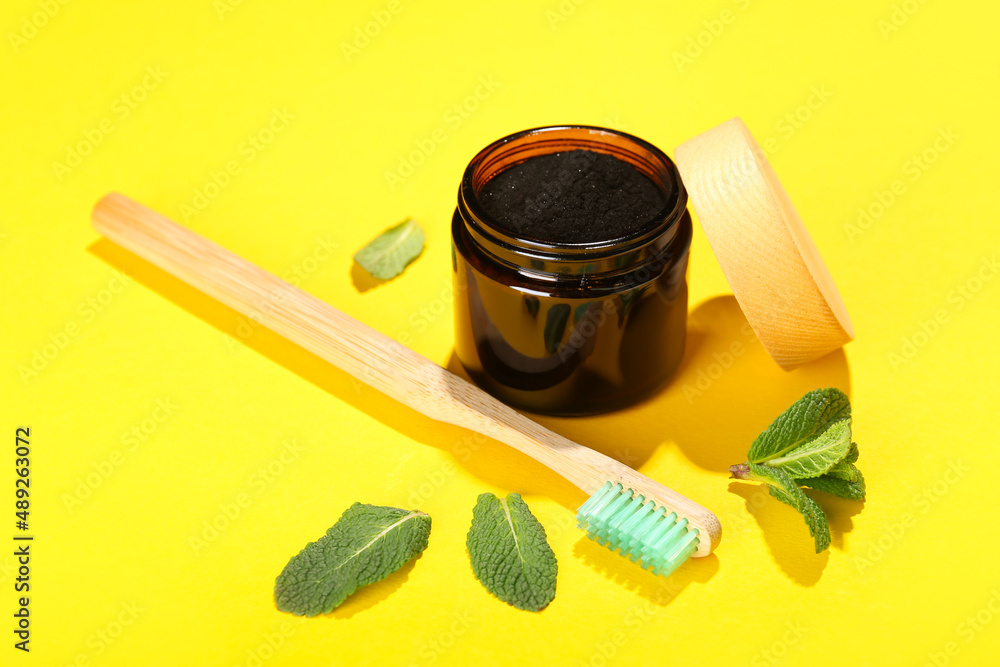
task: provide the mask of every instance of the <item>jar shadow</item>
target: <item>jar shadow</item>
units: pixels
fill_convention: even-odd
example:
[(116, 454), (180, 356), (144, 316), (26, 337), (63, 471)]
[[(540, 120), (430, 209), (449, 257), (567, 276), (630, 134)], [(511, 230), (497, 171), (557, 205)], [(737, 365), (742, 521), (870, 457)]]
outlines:
[(675, 444), (689, 460), (705, 470), (728, 474), (729, 466), (744, 461), (752, 440), (779, 414), (810, 389), (835, 386), (850, 396), (850, 376), (845, 353), (839, 350), (791, 371), (784, 371), (772, 360), (752, 331), (734, 296), (711, 297), (689, 312), (685, 353), (677, 370), (667, 385), (646, 400), (616, 412), (592, 416), (566, 418), (532, 415), (537, 421), (567, 437), (619, 460), (632, 467), (643, 466), (662, 445)]

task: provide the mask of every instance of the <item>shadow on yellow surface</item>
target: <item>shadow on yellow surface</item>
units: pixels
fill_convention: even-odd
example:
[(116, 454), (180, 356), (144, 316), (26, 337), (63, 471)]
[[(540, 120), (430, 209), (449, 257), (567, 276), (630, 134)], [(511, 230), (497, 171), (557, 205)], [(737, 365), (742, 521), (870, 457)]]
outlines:
[(771, 497), (764, 485), (747, 483), (731, 483), (728, 489), (744, 499), (747, 512), (754, 516), (774, 560), (788, 577), (802, 586), (813, 586), (819, 581), (829, 559), (829, 550), (816, 555), (814, 542), (808, 531), (802, 515), (793, 508)]
[(676, 443), (685, 456), (701, 468), (727, 474), (730, 465), (744, 461), (751, 442), (779, 414), (810, 389), (835, 386), (850, 396), (850, 376), (845, 354), (841, 349), (789, 372), (781, 370), (758, 341), (733, 295), (708, 298), (689, 313), (686, 350), (680, 365), (668, 385), (653, 396), (634, 406), (609, 414), (586, 417), (562, 418), (534, 415), (535, 419), (553, 430), (636, 468), (647, 462), (657, 448), (666, 443)]
[(705, 584), (715, 575), (719, 568), (719, 562), (715, 553), (702, 558), (691, 558), (681, 567), (668, 577), (655, 575), (638, 566), (623, 566), (622, 556), (586, 537), (582, 537), (574, 546), (574, 556), (596, 572), (626, 589), (639, 595), (655, 605), (666, 606), (671, 602), (692, 582)]
[[(788, 373), (780, 370), (755, 339), (733, 296), (712, 298), (696, 307), (689, 316), (687, 350), (675, 377), (664, 390), (638, 405), (610, 414), (578, 418), (535, 417), (539, 422), (568, 437), (639, 469), (663, 443), (675, 443), (689, 459), (704, 469), (728, 474), (728, 466), (742, 461), (753, 438), (777, 415), (809, 389), (832, 385), (850, 393), (849, 371), (842, 350)], [(262, 326), (246, 327), (246, 317), (104, 238), (89, 246), (88, 251), (190, 313), (327, 392), (409, 438), (449, 452), (472, 474), (497, 487), (530, 495), (546, 495), (574, 512), (586, 497), (562, 477), (499, 442), (419, 415)], [(652, 600), (664, 604), (674, 597), (664, 597), (662, 582), (638, 568), (620, 568), (620, 556), (584, 538), (574, 552), (595, 570)], [(801, 584), (810, 585), (818, 580), (827, 558), (787, 552), (784, 539), (780, 549), (771, 544), (772, 553), (786, 573)], [(353, 615), (387, 596), (406, 579), (405, 570), (353, 598), (336, 614)], [(773, 532), (773, 524), (800, 529), (801, 516), (775, 502), (765, 504), (757, 516), (766, 536)], [(681, 582), (708, 581), (719, 568), (716, 556), (697, 559), (670, 578)], [(847, 504), (831, 518), (835, 544), (840, 544), (851, 523)], [(465, 376), (453, 353), (447, 367)], [(809, 539), (795, 541), (809, 546)]]
[(384, 579), (369, 585), (363, 586), (347, 597), (343, 603), (329, 614), (323, 616), (338, 619), (348, 619), (360, 612), (367, 610), (390, 596), (407, 581), (411, 572), (421, 556), (419, 555), (410, 560), (402, 567)]
[(846, 500), (817, 491), (807, 490), (807, 493), (821, 504), (827, 517), (831, 532), (831, 546), (840, 550), (847, 550), (847, 535), (853, 528), (853, 516), (860, 513), (864, 508), (865, 501)]
[[(819, 554), (815, 554), (814, 541), (810, 536), (802, 515), (794, 509), (772, 497), (764, 485), (744, 482), (734, 482), (729, 485), (729, 490), (744, 499), (747, 512), (753, 516), (758, 524), (774, 560), (788, 577), (803, 586), (813, 586), (819, 581), (829, 559), (829, 550)], [(831, 549), (845, 550), (846, 545), (846, 535), (853, 527), (852, 517), (863, 510), (865, 502), (845, 500), (813, 489), (805, 492), (819, 503), (827, 517), (831, 535)]]
[(352, 283), (359, 293), (363, 293), (368, 291), (383, 284), (388, 281), (376, 278), (363, 268), (356, 262), (352, 262), (350, 273)]
[(574, 509), (585, 500), (582, 493), (563, 478), (503, 444), (458, 427), (432, 420), (404, 406), (263, 326), (252, 326), (247, 336), (246, 317), (130, 252), (105, 239), (100, 239), (87, 248), (90, 252), (178, 306), (243, 344), (380, 422), (414, 440), (449, 452), (475, 474), (499, 486), (524, 493), (547, 495)]

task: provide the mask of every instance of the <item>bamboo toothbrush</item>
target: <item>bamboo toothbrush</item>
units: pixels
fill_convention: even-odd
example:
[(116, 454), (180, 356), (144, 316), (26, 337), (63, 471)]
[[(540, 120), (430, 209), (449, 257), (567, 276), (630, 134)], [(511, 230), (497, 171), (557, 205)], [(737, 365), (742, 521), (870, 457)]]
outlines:
[(262, 319), (266, 327), (402, 403), (435, 420), (464, 427), (501, 441), (529, 456), (567, 479), (591, 497), (577, 511), (578, 522), (591, 538), (658, 574), (669, 575), (690, 556), (707, 556), (719, 543), (722, 529), (717, 517), (704, 507), (615, 460), (546, 429), (449, 371), (314, 297), (159, 214), (119, 194), (111, 192), (98, 202), (93, 212), (93, 225), (100, 234), (244, 315)]

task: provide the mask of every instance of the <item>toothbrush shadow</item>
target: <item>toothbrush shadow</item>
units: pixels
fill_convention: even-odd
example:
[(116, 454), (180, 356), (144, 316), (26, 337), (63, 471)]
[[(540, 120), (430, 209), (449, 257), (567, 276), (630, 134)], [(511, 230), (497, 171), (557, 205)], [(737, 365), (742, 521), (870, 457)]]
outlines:
[[(91, 254), (125, 273), (139, 283), (243, 345), (392, 429), (415, 441), (446, 451), (475, 476), (499, 487), (523, 493), (550, 497), (573, 512), (587, 497), (563, 478), (524, 455), (494, 440), (459, 427), (435, 421), (404, 406), (300, 347), (107, 239), (99, 239), (86, 248)], [(400, 504), (407, 502), (407, 492), (400, 487), (400, 497), (386, 499)]]
[(658, 576), (636, 565), (623, 565), (623, 556), (603, 546), (584, 536), (574, 544), (573, 554), (576, 558), (607, 579), (620, 586), (639, 595), (655, 605), (668, 606), (691, 582), (705, 584), (719, 571), (719, 559), (714, 554), (701, 558), (689, 558), (684, 564), (668, 577)]

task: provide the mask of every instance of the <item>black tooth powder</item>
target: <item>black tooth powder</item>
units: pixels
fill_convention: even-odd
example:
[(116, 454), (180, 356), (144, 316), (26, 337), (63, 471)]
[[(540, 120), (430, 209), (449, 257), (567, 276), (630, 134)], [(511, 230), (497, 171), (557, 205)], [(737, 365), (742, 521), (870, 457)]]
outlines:
[(485, 183), (479, 195), (481, 205), (499, 227), (513, 234), (556, 243), (584, 243), (611, 240), (636, 231), (654, 219), (666, 205), (663, 195), (652, 181), (630, 164), (607, 154), (578, 149), (534, 157), (508, 168)]

